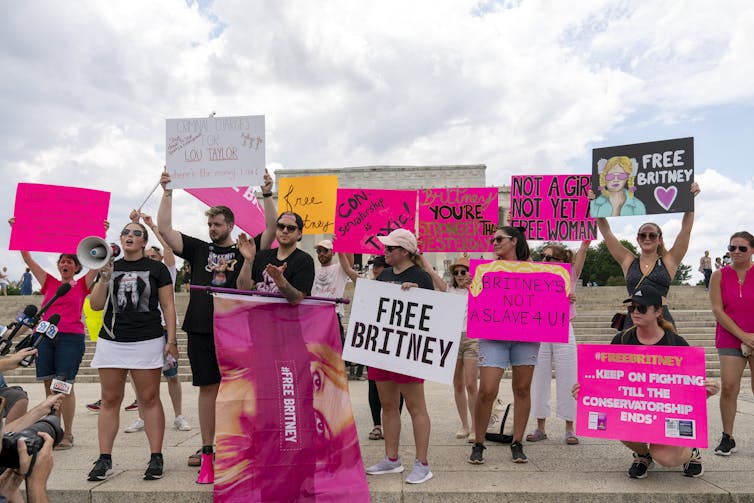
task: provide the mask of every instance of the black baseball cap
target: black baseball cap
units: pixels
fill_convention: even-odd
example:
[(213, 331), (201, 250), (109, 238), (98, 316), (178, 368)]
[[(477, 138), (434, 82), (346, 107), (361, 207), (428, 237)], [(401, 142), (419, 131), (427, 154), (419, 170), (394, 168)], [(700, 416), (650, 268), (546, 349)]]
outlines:
[(633, 302), (643, 306), (662, 306), (662, 297), (657, 290), (649, 286), (642, 286), (629, 298), (624, 300), (623, 303)]

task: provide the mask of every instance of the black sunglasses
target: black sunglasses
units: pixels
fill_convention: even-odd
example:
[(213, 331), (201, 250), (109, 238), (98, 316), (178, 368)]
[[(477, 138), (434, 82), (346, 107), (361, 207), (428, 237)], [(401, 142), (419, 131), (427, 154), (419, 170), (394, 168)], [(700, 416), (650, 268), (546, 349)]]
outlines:
[(641, 232), (637, 234), (637, 237), (643, 240), (649, 238), (650, 240), (654, 240), (658, 238), (659, 234), (654, 232), (644, 233), (646, 232)]
[(324, 254), (331, 251), (325, 248), (318, 248), (315, 250), (318, 255), (320, 254)]
[(511, 236), (497, 236), (493, 238), (492, 238), (490, 242), (493, 243), (500, 243), (505, 239), (511, 239)]
[(458, 276), (456, 275), (464, 276), (466, 275), (468, 271), (465, 269), (458, 268), (453, 271), (453, 276)]
[(130, 235), (128, 234), (132, 234), (136, 237), (142, 237), (144, 234), (142, 230), (136, 229), (123, 229), (121, 232), (121, 236), (123, 236), (124, 237)]
[(288, 230), (288, 232), (294, 232), (298, 230), (298, 226), (294, 225), (288, 225), (280, 223), (277, 224), (277, 229), (282, 231), (284, 230)]
[(746, 253), (749, 249), (748, 247), (744, 246), (739, 246), (729, 245), (727, 248), (729, 252), (734, 252), (737, 250), (742, 253)]
[(392, 246), (386, 245), (385, 247), (385, 251), (389, 253), (396, 249), (400, 249), (402, 247), (398, 246)]
[(556, 261), (555, 257), (551, 255), (543, 255), (542, 257), (542, 261), (549, 262)]
[(627, 309), (629, 313), (634, 313), (632, 312), (637, 311), (641, 314), (646, 314), (648, 309), (648, 307), (643, 305), (633, 304), (632, 304), (627, 307)]

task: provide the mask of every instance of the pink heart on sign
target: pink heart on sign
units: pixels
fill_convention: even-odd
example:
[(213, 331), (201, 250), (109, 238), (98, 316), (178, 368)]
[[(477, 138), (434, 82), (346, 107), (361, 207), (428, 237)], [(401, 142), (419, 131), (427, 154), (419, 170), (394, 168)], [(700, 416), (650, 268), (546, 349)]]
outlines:
[(666, 188), (659, 186), (654, 189), (654, 196), (657, 202), (667, 211), (669, 210), (675, 199), (677, 195), (677, 189), (674, 185), (666, 189)]

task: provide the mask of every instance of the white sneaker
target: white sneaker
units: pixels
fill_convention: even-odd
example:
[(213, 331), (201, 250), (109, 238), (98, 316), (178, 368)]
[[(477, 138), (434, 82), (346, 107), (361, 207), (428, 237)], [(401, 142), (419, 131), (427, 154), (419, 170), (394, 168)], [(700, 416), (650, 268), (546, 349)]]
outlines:
[(132, 433), (142, 431), (144, 430), (144, 422), (141, 418), (137, 418), (129, 427), (125, 429), (125, 433)]
[(185, 417), (181, 415), (179, 415), (174, 419), (174, 423), (173, 424), (176, 429), (182, 431), (187, 431), (191, 430), (191, 427)]
[(400, 458), (395, 461), (391, 461), (386, 457), (378, 463), (367, 468), (366, 469), (366, 473), (370, 475), (377, 475), (393, 473), (400, 473), (404, 471), (404, 468), (400, 460)]
[(416, 459), (413, 469), (405, 481), (410, 484), (420, 484), (425, 482), (433, 477), (433, 475), (429, 468), (429, 465), (423, 465)]

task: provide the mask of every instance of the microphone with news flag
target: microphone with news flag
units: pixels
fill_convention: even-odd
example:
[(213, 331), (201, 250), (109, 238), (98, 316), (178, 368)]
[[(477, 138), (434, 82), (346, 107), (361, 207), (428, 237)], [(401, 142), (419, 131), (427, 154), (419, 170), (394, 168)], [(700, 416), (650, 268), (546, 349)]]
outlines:
[[(40, 322), (36, 327), (35, 331), (32, 336), (33, 340), (30, 346), (31, 349), (37, 349), (41, 343), (44, 336), (54, 340), (58, 332), (57, 324), (59, 324), (61, 317), (59, 314), (52, 314), (48, 320)], [(28, 355), (19, 362), (19, 365), (23, 367), (29, 367), (34, 361), (37, 355)]]
[(10, 351), (12, 344), (12, 340), (23, 327), (33, 328), (34, 326), (33, 321), (38, 311), (37, 307), (33, 305), (27, 305), (24, 309), (22, 313), (19, 314), (13, 322), (6, 327), (2, 327), (0, 342), (0, 355), (7, 355)]

